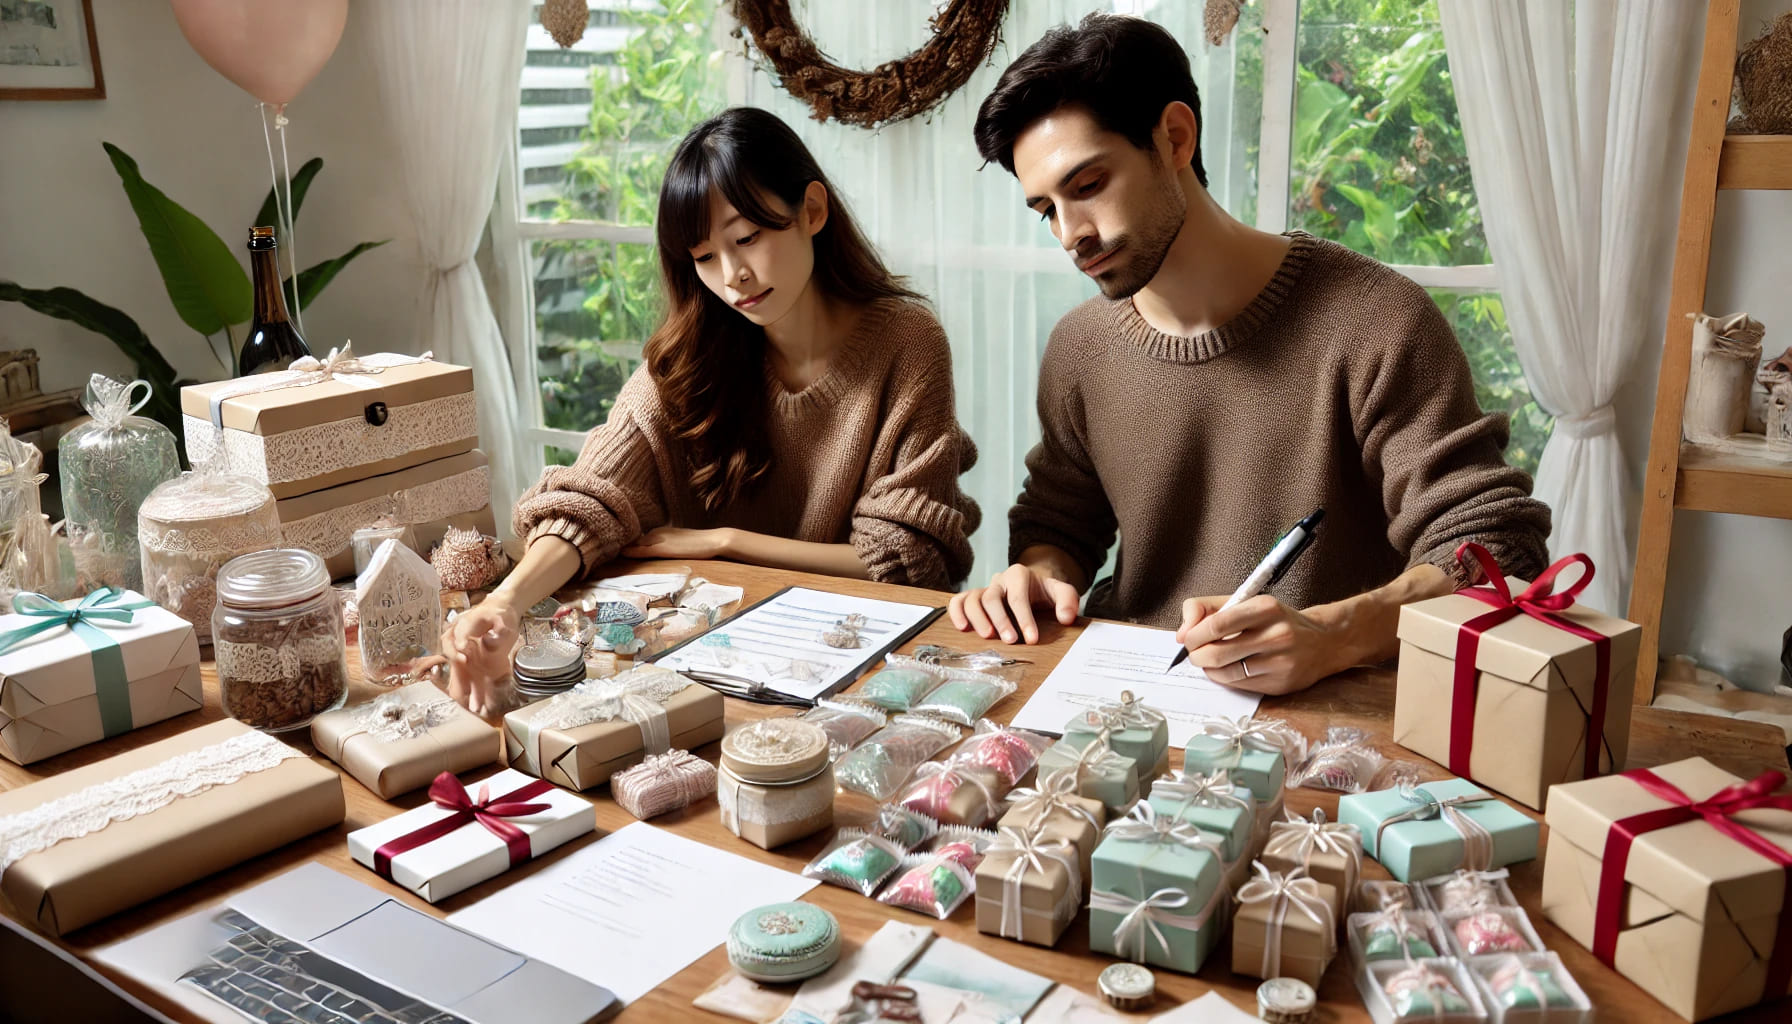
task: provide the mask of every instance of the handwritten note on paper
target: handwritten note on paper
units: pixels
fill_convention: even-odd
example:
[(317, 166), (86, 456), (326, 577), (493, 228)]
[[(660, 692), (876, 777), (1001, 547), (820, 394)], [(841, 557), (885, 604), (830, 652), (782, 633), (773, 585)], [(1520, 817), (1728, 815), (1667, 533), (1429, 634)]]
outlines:
[(738, 916), (762, 904), (795, 900), (817, 884), (812, 880), (637, 822), (449, 917), (450, 923), (609, 988), (625, 1004), (636, 1000), (718, 945)]
[(1058, 734), (1073, 716), (1129, 690), (1141, 701), (1166, 715), (1171, 747), (1184, 746), (1202, 717), (1216, 715), (1234, 718), (1255, 714), (1261, 695), (1219, 685), (1185, 662), (1174, 673), (1165, 671), (1178, 646), (1172, 631), (1095, 621), (1088, 626), (1015, 717), (1013, 726)]

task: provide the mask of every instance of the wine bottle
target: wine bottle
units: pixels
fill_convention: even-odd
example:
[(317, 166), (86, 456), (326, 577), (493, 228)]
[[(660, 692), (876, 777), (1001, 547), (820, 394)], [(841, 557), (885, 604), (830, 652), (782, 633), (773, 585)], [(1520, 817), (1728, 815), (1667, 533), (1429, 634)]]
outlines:
[(254, 295), (254, 311), (249, 333), (238, 355), (237, 374), (241, 376), (286, 369), (293, 360), (311, 355), (310, 349), (288, 316), (276, 254), (276, 239), (273, 227), (259, 226), (251, 228), (249, 246)]

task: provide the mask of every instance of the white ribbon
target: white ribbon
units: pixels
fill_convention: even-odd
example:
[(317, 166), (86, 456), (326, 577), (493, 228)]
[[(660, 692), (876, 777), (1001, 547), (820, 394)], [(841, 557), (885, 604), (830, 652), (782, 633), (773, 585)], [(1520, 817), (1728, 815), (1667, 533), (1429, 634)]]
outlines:
[(1259, 861), (1253, 864), (1254, 877), (1238, 889), (1237, 898), (1241, 906), (1269, 902), (1269, 913), (1265, 928), (1263, 956), (1259, 974), (1266, 979), (1280, 976), (1282, 932), (1288, 911), (1291, 907), (1318, 924), (1325, 940), (1325, 956), (1329, 959), (1335, 948), (1335, 923), (1331, 907), (1320, 892), (1319, 883), (1298, 869), (1285, 875), (1270, 871)]
[(1045, 873), (1045, 860), (1055, 860), (1064, 866), (1069, 876), (1068, 892), (1071, 898), (1080, 897), (1081, 881), (1078, 853), (1074, 845), (1063, 839), (1045, 840), (1038, 829), (1023, 830), (1010, 826), (1000, 828), (996, 840), (985, 850), (985, 858), (1008, 854), (1014, 857), (1003, 877), (1002, 912), (999, 935), (1018, 940), (1022, 937), (1023, 912), (1022, 902), (1023, 882), (1029, 872)]
[(1104, 703), (1084, 713), (1083, 718), (1084, 723), (1096, 728), (1119, 730), (1130, 728), (1154, 729), (1159, 724), (1167, 721), (1163, 714), (1139, 701), (1131, 691), (1123, 691), (1118, 702)]
[(350, 739), (364, 734), (383, 744), (420, 737), (453, 716), (456, 702), (444, 696), (413, 701), (402, 689), (384, 694), (372, 701), (359, 705), (352, 709), (358, 729), (346, 734), (338, 745), (338, 751), (345, 749)]
[(1043, 823), (1053, 812), (1060, 811), (1086, 820), (1093, 826), (1100, 828), (1102, 824), (1097, 814), (1084, 803), (1078, 802), (1078, 779), (1074, 768), (1063, 768), (1038, 779), (1036, 787), (1025, 787), (1012, 790), (1009, 795), (1011, 799), (1010, 813), (1019, 812), (1028, 822), (1036, 824)]
[(1416, 786), (1400, 786), (1399, 794), (1416, 805), (1399, 812), (1380, 822), (1376, 831), (1377, 855), (1382, 854), (1382, 835), (1388, 827), (1406, 821), (1425, 820), (1437, 815), (1457, 832), (1463, 844), (1463, 855), (1458, 867), (1481, 871), (1489, 869), (1492, 865), (1494, 841), (1490, 831), (1459, 809), (1463, 806), (1489, 801), (1494, 798), (1484, 793), (1477, 795), (1467, 794), (1440, 800), (1428, 791)]
[(1204, 719), (1200, 725), (1202, 734), (1222, 739), (1241, 755), (1245, 749), (1281, 753), (1286, 764), (1292, 766), (1304, 759), (1307, 748), (1306, 737), (1286, 722), (1278, 719), (1266, 719), (1254, 720), (1247, 715), (1236, 720), (1215, 716)]
[(1389, 998), (1409, 993), (1424, 992), (1430, 1007), (1430, 1016), (1435, 1020), (1440, 1020), (1444, 1017), (1443, 999), (1439, 998), (1440, 993), (1447, 992), (1462, 997), (1448, 979), (1425, 964), (1413, 961), (1409, 957), (1406, 968), (1388, 978), (1384, 988), (1385, 993)]
[(210, 417), (214, 427), (223, 427), (222, 407), (227, 400), (246, 395), (312, 385), (334, 380), (360, 388), (378, 387), (380, 382), (366, 379), (394, 366), (411, 365), (434, 360), (431, 351), (415, 357), (389, 353), (376, 353), (363, 357), (353, 357), (350, 342), (332, 349), (323, 360), (308, 356), (295, 359), (286, 370), (240, 378), (219, 388), (210, 398)]
[[(987, 817), (994, 817), (1001, 801), (985, 779), (980, 777), (978, 772), (965, 770), (971, 766), (955, 765), (940, 761), (929, 761), (922, 764), (914, 773), (905, 804), (927, 786), (925, 813), (937, 819), (950, 809), (949, 804), (958, 787), (967, 785), (975, 788), (982, 798)], [(993, 769), (984, 769), (993, 773)]]
[(1232, 783), (1227, 771), (1223, 770), (1208, 774), (1178, 770), (1153, 785), (1152, 796), (1165, 795), (1180, 801), (1175, 816), (1194, 808), (1219, 809), (1229, 805), (1247, 811), (1252, 810), (1252, 803), (1247, 790)]
[(1109, 776), (1117, 773), (1122, 776), (1134, 769), (1133, 762), (1111, 749), (1109, 733), (1105, 728), (1098, 732), (1097, 736), (1083, 748), (1072, 767), (1079, 782), (1093, 774), (1099, 776)]
[(1353, 882), (1360, 874), (1363, 851), (1359, 826), (1338, 822), (1327, 822), (1324, 809), (1316, 808), (1310, 821), (1289, 811), (1285, 813), (1285, 820), (1271, 823), (1265, 854), (1284, 857), (1301, 866), (1309, 866), (1310, 859), (1316, 852), (1343, 856), (1348, 861), (1347, 876)]
[[(1147, 958), (1147, 938), (1154, 939), (1167, 958), (1171, 949), (1162, 929), (1166, 927), (1195, 933), (1205, 925), (1219, 904), (1225, 889), (1223, 883), (1214, 887), (1206, 903), (1198, 912), (1190, 914), (1174, 913), (1187, 905), (1191, 899), (1185, 889), (1170, 887), (1162, 888), (1143, 899), (1136, 899), (1118, 892), (1098, 890), (1091, 893), (1090, 908), (1119, 913), (1124, 915), (1112, 931), (1116, 955), (1141, 963)], [(1129, 954), (1128, 949), (1136, 941), (1137, 951)]]
[(569, 730), (593, 723), (622, 720), (638, 725), (646, 754), (665, 753), (671, 746), (665, 703), (692, 683), (685, 676), (654, 666), (642, 666), (608, 679), (584, 681), (569, 690), (514, 713), (513, 720), (521, 723), (525, 731), (523, 748), (532, 773), (540, 775), (540, 735), (547, 730)]
[(1440, 910), (1478, 909), (1500, 905), (1498, 882), (1510, 876), (1504, 867), (1495, 871), (1463, 868), (1444, 878), (1431, 880), (1426, 884), (1436, 886), (1442, 891), (1436, 898)]

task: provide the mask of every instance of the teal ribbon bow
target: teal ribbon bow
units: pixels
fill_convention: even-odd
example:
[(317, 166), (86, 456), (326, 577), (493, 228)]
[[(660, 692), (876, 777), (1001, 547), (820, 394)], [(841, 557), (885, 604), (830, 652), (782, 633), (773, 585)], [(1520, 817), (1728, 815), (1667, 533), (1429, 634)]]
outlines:
[(153, 602), (141, 598), (126, 602), (128, 592), (103, 586), (72, 606), (35, 592), (22, 592), (13, 597), (14, 614), (38, 620), (0, 634), (0, 654), (4, 654), (28, 638), (66, 626), (89, 647), (103, 735), (108, 738), (134, 729), (130, 703), (129, 684), (122, 649), (115, 639), (97, 626), (132, 623), (135, 610), (152, 606)]

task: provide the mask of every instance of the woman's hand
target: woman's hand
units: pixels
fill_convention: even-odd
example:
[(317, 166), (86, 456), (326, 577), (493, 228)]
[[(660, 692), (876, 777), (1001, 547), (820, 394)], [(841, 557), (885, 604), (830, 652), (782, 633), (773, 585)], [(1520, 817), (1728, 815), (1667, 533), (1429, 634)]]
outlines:
[(520, 614), (505, 598), (495, 593), (461, 615), (443, 632), (442, 649), (448, 660), (449, 672), (448, 694), (476, 714), (485, 715), (497, 711), (498, 684), (511, 672), (510, 656), (519, 635)]
[(694, 529), (668, 526), (653, 530), (622, 551), (623, 556), (634, 558), (689, 559), (712, 559), (725, 557), (730, 549), (732, 531), (728, 529)]

